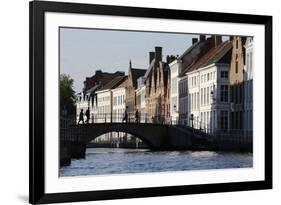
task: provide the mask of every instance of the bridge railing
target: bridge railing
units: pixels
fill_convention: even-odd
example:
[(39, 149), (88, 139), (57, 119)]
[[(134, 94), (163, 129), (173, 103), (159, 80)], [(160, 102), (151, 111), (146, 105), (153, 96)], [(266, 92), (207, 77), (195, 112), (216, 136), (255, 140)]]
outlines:
[(60, 139), (62, 142), (67, 141), (77, 141), (77, 135), (75, 127), (73, 125), (77, 124), (76, 123), (74, 118), (70, 118), (60, 117)]
[(170, 118), (164, 117), (159, 115), (157, 116), (150, 117), (145, 113), (139, 113), (138, 115), (131, 113), (129, 113), (126, 115), (122, 113), (99, 113), (95, 114), (91, 114), (88, 118), (84, 115), (81, 119), (79, 115), (77, 115), (76, 120), (76, 124), (85, 124), (104, 123), (121, 123), (119, 122), (128, 123), (144, 123), (163, 124), (171, 124), (171, 122)]

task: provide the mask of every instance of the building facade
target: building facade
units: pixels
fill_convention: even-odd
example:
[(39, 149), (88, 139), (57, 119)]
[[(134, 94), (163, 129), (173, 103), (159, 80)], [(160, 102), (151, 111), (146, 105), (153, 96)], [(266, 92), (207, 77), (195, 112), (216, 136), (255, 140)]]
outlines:
[(83, 91), (86, 91), (90, 89), (99, 84), (101, 85), (101, 87), (105, 85), (115, 78), (115, 77), (120, 76), (124, 76), (125, 74), (125, 73), (121, 71), (117, 71), (114, 73), (102, 72), (101, 70), (97, 70), (94, 75), (90, 77), (86, 77), (85, 81), (84, 82), (84, 86)]
[[(178, 77), (182, 69), (182, 63), (180, 59), (176, 59), (169, 64), (170, 72), (171, 77), (170, 75), (171, 82), (170, 87), (171, 85), (170, 92), (170, 107), (171, 123), (173, 124), (177, 124), (179, 117), (179, 79)], [(182, 91), (181, 94), (183, 94)]]
[(136, 109), (138, 110), (139, 116), (138, 122), (145, 123), (147, 119), (146, 112), (146, 94), (146, 88), (145, 86), (143, 77), (140, 77), (138, 80), (138, 88), (136, 90)]
[(136, 92), (135, 92), (137, 88), (137, 79), (143, 76), (145, 76), (144, 75), (146, 71), (145, 69), (133, 68), (132, 65), (131, 60), (129, 64), (128, 77), (128, 81), (126, 89), (126, 107), (128, 114), (128, 120), (129, 122), (133, 122), (137, 119), (135, 119), (136, 105)]
[(244, 94), (245, 92), (244, 99), (244, 126), (245, 134), (248, 135), (252, 135), (253, 131), (253, 61), (253, 48), (254, 44), (253, 37), (247, 37), (244, 47), (245, 49), (245, 57), (244, 78)]
[(125, 75), (124, 72), (118, 71), (114, 73), (110, 73), (104, 72), (97, 70), (94, 75), (90, 77), (86, 77), (86, 79), (84, 82), (84, 87), (82, 91), (76, 95), (76, 120), (78, 123), (79, 119), (79, 115), (82, 109), (84, 117), (84, 121), (85, 123), (86, 119), (85, 113), (88, 108), (90, 112), (90, 118), (89, 122), (92, 123), (97, 116), (98, 112), (97, 107), (97, 96), (96, 92), (101, 89), (107, 84), (115, 78), (119, 76), (123, 77)]
[(167, 56), (166, 62), (162, 61), (162, 47), (155, 47), (155, 52), (149, 52), (149, 61), (150, 63), (144, 77), (145, 78), (146, 96), (146, 114), (147, 122), (160, 123), (166, 123), (170, 122), (170, 73), (169, 64), (176, 58), (173, 56)]
[(231, 38), (232, 40), (233, 45), (231, 63), (229, 74), (230, 97), (230, 131), (234, 134), (242, 134), (242, 132), (244, 128), (244, 57), (245, 52), (243, 46), (245, 42), (245, 37), (235, 36)]
[(201, 49), (195, 48), (201, 43), (197, 41), (189, 51), (192, 52), (193, 48), (200, 51), (195, 53), (200, 57), (193, 56), (194, 61), (186, 67), (179, 77), (179, 113), (180, 123), (199, 129), (203, 130), (209, 133), (224, 132), (228, 130), (229, 126), (229, 88), (228, 75), (231, 63), (232, 43), (231, 41), (222, 42), (221, 36), (211, 36), (206, 40), (203, 38), (203, 45), (209, 40), (208, 46), (202, 46), (201, 44)]

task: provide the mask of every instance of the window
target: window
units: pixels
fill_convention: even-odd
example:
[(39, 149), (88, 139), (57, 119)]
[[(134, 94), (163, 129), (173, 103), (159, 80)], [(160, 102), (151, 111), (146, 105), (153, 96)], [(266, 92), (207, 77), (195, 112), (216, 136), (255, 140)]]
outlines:
[(193, 100), (192, 102), (193, 98), (192, 100), (192, 94), (190, 94), (190, 106), (191, 110), (193, 106)]
[(197, 107), (197, 96), (195, 92), (194, 94), (194, 109), (198, 108)]
[(207, 75), (207, 81), (209, 81), (210, 80), (209, 73)]
[(204, 101), (204, 106), (206, 103), (206, 88), (204, 88), (204, 93), (203, 91), (204, 95), (203, 93)]
[(201, 88), (201, 105), (203, 105), (203, 88)]
[(221, 78), (228, 78), (228, 71), (221, 71)]
[(222, 102), (228, 102), (228, 85), (221, 85), (221, 97), (220, 95), (221, 99), (220, 97), (221, 101)]
[(236, 49), (238, 49), (238, 38), (236, 41)]
[(199, 109), (199, 92), (197, 92), (197, 109)]
[(200, 124), (200, 128), (204, 127), (202, 126), (203, 120), (203, 112), (201, 112)]
[(243, 87), (241, 83), (239, 86), (239, 103), (241, 104), (243, 100)]
[(206, 125), (207, 129), (209, 129), (210, 119), (210, 112), (207, 112), (207, 116)]
[(220, 115), (221, 121), (220, 119), (221, 126), (220, 126), (222, 130), (227, 130), (228, 128), (228, 111), (221, 111), (221, 117)]
[(236, 61), (235, 64), (235, 73), (238, 73), (238, 61)]
[(250, 64), (249, 68), (249, 72), (252, 72), (252, 68), (253, 64), (252, 66), (252, 61), (253, 55), (251, 51), (250, 54), (250, 60), (249, 64)]
[(230, 92), (230, 97), (231, 99), (230, 100), (233, 104), (234, 100), (234, 88), (232, 85), (230, 88), (231, 94)]
[(207, 104), (209, 104), (209, 86), (207, 89)]

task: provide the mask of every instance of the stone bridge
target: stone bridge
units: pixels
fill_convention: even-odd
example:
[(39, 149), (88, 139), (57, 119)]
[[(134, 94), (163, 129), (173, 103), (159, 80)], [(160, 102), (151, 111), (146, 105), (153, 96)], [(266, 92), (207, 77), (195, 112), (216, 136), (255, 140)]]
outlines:
[(111, 132), (122, 132), (131, 134), (140, 139), (152, 150), (217, 150), (252, 151), (252, 138), (248, 140), (241, 137), (223, 137), (223, 138), (207, 134), (193, 128), (181, 125), (158, 124), (144, 123), (94, 123), (92, 124), (70, 125), (60, 129), (60, 164), (65, 165), (69, 164), (72, 158), (85, 158), (86, 146), (88, 144), (96, 138), (104, 134)]
[(93, 124), (89, 124), (73, 125), (76, 129), (79, 143), (87, 144), (96, 138), (103, 134), (111, 132), (122, 132), (131, 134), (140, 139), (152, 149), (155, 150), (167, 150), (186, 149), (191, 148), (195, 140), (204, 138), (203, 133), (195, 132), (193, 128), (187, 127), (182, 127), (174, 125), (157, 124), (145, 123), (97, 123)]

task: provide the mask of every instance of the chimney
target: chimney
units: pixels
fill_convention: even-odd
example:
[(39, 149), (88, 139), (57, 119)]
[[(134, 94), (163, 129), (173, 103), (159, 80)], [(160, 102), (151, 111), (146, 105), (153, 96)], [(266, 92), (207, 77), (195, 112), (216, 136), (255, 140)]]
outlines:
[(192, 45), (193, 45), (198, 42), (198, 39), (196, 38), (192, 38)]
[(204, 35), (200, 35), (200, 41), (205, 41), (206, 40), (206, 36)]
[(162, 47), (155, 47), (155, 62), (159, 62), (162, 61)]
[(155, 52), (149, 52), (149, 65), (155, 57)]
[(214, 36), (215, 42), (215, 46), (217, 46), (221, 44), (222, 42), (222, 36), (220, 35), (216, 35)]
[(166, 60), (166, 61), (169, 65), (170, 61), (170, 57), (171, 56), (167, 55)]
[(101, 75), (102, 73), (102, 71), (100, 70), (96, 70), (95, 76), (96, 75)]

